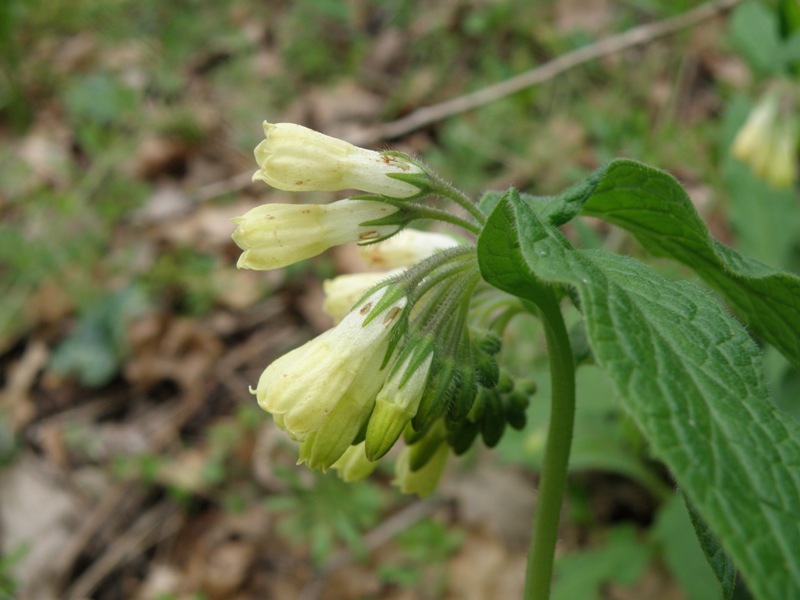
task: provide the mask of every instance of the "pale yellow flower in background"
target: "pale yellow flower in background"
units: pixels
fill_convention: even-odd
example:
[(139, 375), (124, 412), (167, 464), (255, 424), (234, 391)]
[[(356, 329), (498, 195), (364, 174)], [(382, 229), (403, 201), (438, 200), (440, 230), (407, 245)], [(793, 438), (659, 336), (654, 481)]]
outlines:
[(347, 274), (323, 281), (323, 289), (325, 296), (323, 303), (323, 311), (331, 317), (335, 323), (340, 322), (358, 300), (370, 289), (382, 281), (401, 273), (405, 269), (398, 269), (390, 271), (370, 272)]
[(441, 233), (427, 232), (411, 229), (404, 229), (393, 236), (378, 243), (361, 246), (359, 252), (362, 258), (371, 265), (388, 269), (411, 266), (429, 257), (437, 251), (459, 246), (458, 242), (450, 236)]
[(349, 200), (342, 200), (326, 205), (304, 204), (267, 204), (257, 207), (234, 219), (237, 227), (232, 236), (233, 240), (244, 251), (237, 262), (238, 268), (259, 269), (263, 270), (283, 267), (317, 255), (334, 246), (352, 242), (363, 242), (390, 235), (399, 229), (400, 225), (365, 226), (360, 224), (390, 216), (398, 211), (396, 207), (380, 202)]
[(355, 189), (396, 198), (408, 198), (421, 192), (418, 186), (388, 176), (395, 174), (423, 174), (422, 169), (410, 161), (397, 156), (360, 148), (342, 140), (330, 137), (297, 124), (286, 123), (272, 124), (265, 121), (263, 126), (266, 139), (255, 148), (255, 156), (260, 169), (253, 175), (253, 180), (261, 180), (278, 189), (289, 191), (332, 191), (348, 189)]
[(403, 493), (410, 494), (412, 493), (424, 498), (436, 489), (445, 468), (450, 451), (448, 445), (442, 442), (427, 463), (416, 471), (412, 471), (410, 465), (411, 447), (404, 448), (399, 457), (395, 466), (395, 477), (393, 481)]
[(778, 112), (778, 98), (773, 95), (769, 95), (752, 109), (745, 123), (736, 135), (730, 153), (743, 162), (750, 163), (758, 156), (768, 153)]
[(379, 461), (371, 461), (367, 459), (365, 452), (365, 442), (360, 443), (349, 447), (341, 457), (333, 464), (331, 468), (336, 469), (338, 474), (341, 479), (348, 483), (361, 481), (372, 473), (378, 465)]
[(787, 188), (792, 186), (797, 179), (798, 174), (797, 159), (797, 133), (792, 130), (790, 125), (776, 133), (776, 138), (773, 142), (772, 163), (769, 173), (769, 180), (775, 187), (782, 188)]
[(734, 140), (731, 150), (732, 155), (750, 166), (756, 176), (777, 188), (791, 187), (797, 181), (798, 139), (798, 119), (796, 115), (796, 93), (792, 88), (784, 87), (768, 93), (753, 109)]

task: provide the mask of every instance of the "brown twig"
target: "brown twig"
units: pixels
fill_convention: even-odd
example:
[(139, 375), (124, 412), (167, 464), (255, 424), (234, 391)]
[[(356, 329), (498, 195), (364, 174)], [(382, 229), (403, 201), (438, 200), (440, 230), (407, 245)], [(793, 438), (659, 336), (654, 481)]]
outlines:
[(566, 53), (538, 67), (501, 82), (462, 96), (437, 104), (421, 108), (400, 119), (365, 130), (356, 136), (351, 136), (349, 141), (358, 145), (371, 145), (383, 140), (397, 138), (428, 125), (491, 103), (518, 92), (551, 79), (566, 71), (586, 63), (660, 38), (708, 20), (734, 7), (742, 0), (714, 0), (673, 18), (639, 26), (622, 33)]
[(79, 600), (89, 597), (100, 583), (115, 569), (122, 564), (141, 554), (144, 550), (175, 533), (180, 525), (180, 516), (171, 501), (163, 501), (141, 515), (125, 534), (116, 540), (99, 559), (92, 564), (71, 586), (65, 593), (65, 597), (69, 600)]

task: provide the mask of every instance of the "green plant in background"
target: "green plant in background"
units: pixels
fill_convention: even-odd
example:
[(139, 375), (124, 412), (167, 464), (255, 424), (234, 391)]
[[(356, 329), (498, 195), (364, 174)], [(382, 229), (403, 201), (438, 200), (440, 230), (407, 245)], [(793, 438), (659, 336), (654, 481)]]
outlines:
[(460, 548), (464, 538), (464, 533), (437, 521), (425, 520), (417, 523), (397, 535), (395, 541), (401, 556), (392, 561), (380, 565), (378, 569), (379, 576), (385, 581), (409, 588), (419, 588), (427, 574), (433, 575), (435, 580), (432, 584), (425, 585), (425, 589), (436, 597), (444, 592), (445, 578), (432, 572), (440, 568), (450, 556)]
[[(757, 598), (800, 597), (800, 569), (792, 558), (800, 542), (800, 473), (800, 429), (773, 406), (764, 382), (761, 352), (745, 330), (710, 294), (693, 284), (667, 279), (636, 260), (604, 250), (576, 248), (557, 228), (584, 214), (629, 230), (647, 252), (683, 263), (715, 289), (760, 338), (800, 367), (800, 278), (749, 259), (712, 239), (683, 188), (669, 174), (630, 160), (614, 160), (562, 194), (546, 198), (522, 194), (513, 188), (472, 200), (417, 161), (397, 152), (369, 152), (295, 125), (265, 124), (266, 139), (255, 150), (260, 169), (253, 177), (290, 191), (360, 188), (370, 193), (324, 206), (263, 205), (238, 219), (234, 239), (244, 251), (239, 267), (270, 268), (301, 260), (347, 241), (379, 245), (416, 220), (438, 220), (462, 229), (463, 239), (450, 247), (427, 252), (417, 244), (405, 269), (365, 288), (362, 297), (334, 328), (274, 362), (263, 373), (254, 392), (260, 404), (300, 446), (300, 461), (323, 471), (333, 467), (352, 479), (365, 476), (401, 437), (406, 444), (396, 464), (397, 482), (404, 491), (425, 495), (433, 490), (450, 453), (463, 454), (479, 436), (488, 447), (496, 446), (508, 426), (523, 429), (532, 388), (517, 380), (497, 361), (503, 334), (516, 315), (528, 314), (539, 318), (548, 345), (551, 401), (525, 591), (525, 598), (549, 598), (556, 538), (575, 422), (576, 366), (588, 358), (602, 370), (654, 456), (665, 463), (686, 498), (703, 549), (728, 599), (735, 589), (731, 559)], [(609, 564), (629, 561), (631, 533), (613, 534)], [(561, 306), (567, 299), (577, 310), (578, 326), (569, 335)], [(454, 202), (461, 212), (448, 212), (427, 202), (431, 196)], [(632, 461), (628, 467), (647, 481), (646, 471)]]
[(358, 558), (366, 557), (366, 548), (363, 541), (363, 533), (378, 522), (384, 505), (383, 497), (378, 487), (368, 482), (364, 482), (351, 486), (336, 478), (317, 476), (310, 483), (290, 469), (280, 468), (275, 471), (288, 487), (287, 493), (270, 497), (266, 501), (266, 506), (277, 513), (286, 513), (278, 524), (279, 532), (292, 541), (309, 545), (312, 559), (318, 565), (323, 565), (330, 554), (335, 542), (342, 541)]

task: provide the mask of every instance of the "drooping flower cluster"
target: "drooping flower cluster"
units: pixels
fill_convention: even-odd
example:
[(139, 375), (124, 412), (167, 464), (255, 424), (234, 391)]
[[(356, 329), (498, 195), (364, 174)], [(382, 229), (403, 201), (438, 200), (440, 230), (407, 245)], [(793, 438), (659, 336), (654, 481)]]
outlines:
[[(325, 309), (334, 319), (336, 326), (273, 362), (263, 373), (254, 392), (260, 404), (300, 447), (300, 461), (315, 469), (333, 468), (348, 482), (366, 477), (401, 437), (407, 445), (396, 462), (397, 484), (405, 491), (425, 495), (435, 488), (451, 449), (458, 454), (465, 452), (479, 434), (490, 447), (498, 442), (505, 426), (523, 427), (530, 388), (516, 388), (510, 378), (500, 373), (495, 356), (501, 347), (495, 331), (519, 307), (481, 283), (473, 239), (486, 217), (468, 198), (405, 154), (366, 150), (297, 125), (264, 123), (265, 138), (254, 151), (260, 168), (253, 178), (288, 191), (357, 189), (369, 193), (324, 205), (265, 204), (234, 220), (237, 226), (232, 238), (243, 251), (238, 263), (239, 268), (275, 269), (309, 258), (339, 244), (360, 242), (366, 260), (388, 272), (344, 275), (325, 283)], [(462, 241), (446, 235), (405, 229), (409, 223), (424, 219), (438, 220), (464, 229)], [(426, 200), (435, 195), (456, 202), (467, 216), (446, 213)]]
[(779, 82), (768, 91), (753, 109), (734, 140), (731, 151), (736, 158), (749, 165), (755, 174), (775, 187), (784, 188), (792, 186), (797, 180), (798, 142), (800, 138), (800, 121), (798, 117), (798, 108), (800, 104), (800, 92), (794, 84)]

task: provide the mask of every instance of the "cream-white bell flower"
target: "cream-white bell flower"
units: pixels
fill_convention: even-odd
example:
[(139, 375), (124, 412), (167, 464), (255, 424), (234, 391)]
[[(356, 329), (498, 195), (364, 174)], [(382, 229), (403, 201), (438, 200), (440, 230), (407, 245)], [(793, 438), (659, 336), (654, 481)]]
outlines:
[(352, 200), (347, 199), (324, 205), (308, 204), (266, 204), (255, 208), (232, 220), (238, 225), (232, 236), (235, 243), (244, 251), (238, 260), (237, 267), (263, 270), (283, 267), (319, 254), (334, 246), (351, 242), (365, 242), (393, 234), (401, 225), (366, 226), (361, 224), (389, 216), (399, 211), (396, 207), (380, 202)]
[(276, 188), (287, 191), (332, 191), (348, 189), (355, 189), (396, 198), (406, 198), (417, 194), (422, 190), (418, 186), (388, 176), (396, 174), (423, 174), (423, 170), (412, 162), (399, 156), (360, 148), (342, 140), (330, 137), (300, 125), (288, 123), (271, 124), (265, 121), (263, 126), (266, 139), (255, 148), (255, 157), (260, 168), (253, 176), (253, 180), (261, 180)]
[(375, 292), (344, 318), (340, 324), (273, 362), (262, 374), (255, 392), (260, 406), (273, 415), (276, 423), (296, 441), (301, 442), (300, 460), (313, 468), (327, 469), (344, 454), (371, 413), (376, 396), (388, 374), (381, 369), (389, 343), (392, 330), (407, 301), (406, 297), (400, 297), (374, 315), (376, 307), (388, 288), (384, 287)]
[(363, 259), (372, 265), (387, 269), (412, 266), (429, 257), (437, 251), (451, 248), (460, 245), (457, 241), (448, 235), (432, 232), (427, 232), (411, 229), (404, 229), (393, 236), (381, 242), (360, 247), (359, 252)]

